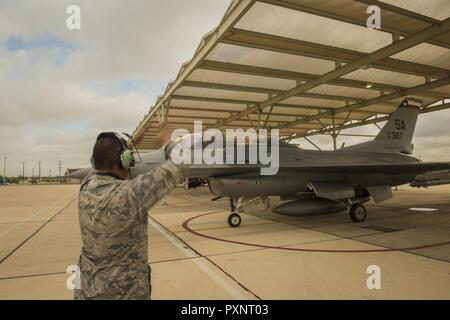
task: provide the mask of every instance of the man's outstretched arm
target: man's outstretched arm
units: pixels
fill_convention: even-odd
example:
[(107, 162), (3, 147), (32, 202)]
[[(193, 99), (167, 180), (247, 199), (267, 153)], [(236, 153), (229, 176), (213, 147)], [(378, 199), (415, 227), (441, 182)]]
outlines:
[[(153, 206), (181, 181), (182, 176), (179, 170), (172, 161), (168, 160), (160, 166), (146, 173), (140, 175), (128, 182), (129, 186), (129, 199), (139, 204), (139, 206), (148, 210)], [(172, 131), (164, 121), (159, 127), (159, 132), (156, 137), (156, 140), (163, 146), (170, 142)], [(143, 130), (136, 135), (135, 140), (137, 144), (143, 139), (145, 132), (150, 126), (146, 125)]]
[(141, 208), (150, 209), (171, 190), (175, 187), (177, 183), (181, 182), (181, 174), (178, 168), (174, 165), (172, 161), (168, 160), (160, 166), (146, 173), (139, 175), (134, 179), (127, 182), (129, 185), (128, 197), (131, 202), (138, 203)]

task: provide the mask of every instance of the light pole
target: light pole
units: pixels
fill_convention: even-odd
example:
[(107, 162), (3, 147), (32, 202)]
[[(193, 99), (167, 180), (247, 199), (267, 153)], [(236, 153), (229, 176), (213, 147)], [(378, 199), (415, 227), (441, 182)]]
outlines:
[(59, 173), (59, 181), (62, 182), (61, 173), (62, 166), (62, 162), (60, 161), (58, 161)]
[(3, 170), (4, 168), (3, 173), (3, 184), (6, 184), (6, 166), (7, 156), (5, 152), (4, 157), (4, 166)]

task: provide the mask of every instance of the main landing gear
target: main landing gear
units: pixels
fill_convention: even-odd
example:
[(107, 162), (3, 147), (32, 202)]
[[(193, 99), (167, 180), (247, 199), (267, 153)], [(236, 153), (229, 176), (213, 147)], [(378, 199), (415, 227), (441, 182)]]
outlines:
[(242, 220), (241, 216), (236, 212), (238, 212), (236, 204), (234, 199), (230, 198), (230, 205), (231, 213), (228, 217), (227, 221), (228, 221), (229, 226), (235, 228), (235, 227), (239, 227), (242, 221)]
[(349, 210), (349, 214), (352, 221), (357, 223), (365, 221), (367, 217), (367, 210), (364, 206), (363, 204), (359, 203), (351, 205), (351, 206)]

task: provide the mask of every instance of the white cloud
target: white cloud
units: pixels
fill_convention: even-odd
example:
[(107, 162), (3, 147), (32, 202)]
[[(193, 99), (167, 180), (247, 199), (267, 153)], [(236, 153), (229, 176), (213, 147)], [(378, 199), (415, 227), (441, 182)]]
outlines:
[[(131, 132), (169, 81), (175, 77), (182, 63), (191, 58), (202, 36), (217, 25), (229, 4), (229, 0), (198, 0), (180, 1), (176, 0), (90, 1), (58, 1), (50, 0), (28, 1), (6, 1), (0, 2), (0, 114), (0, 135), (0, 153), (8, 155), (8, 174), (18, 174), (22, 172), (21, 161), (27, 162), (27, 174), (31, 174), (31, 167), (37, 168), (39, 159), (43, 164), (42, 173), (47, 174), (50, 167), (55, 174), (58, 160), (62, 160), (66, 167), (87, 166), (95, 137), (100, 131), (109, 130)], [(71, 3), (81, 6), (82, 20), (82, 31), (69, 31), (66, 27), (66, 9)]]

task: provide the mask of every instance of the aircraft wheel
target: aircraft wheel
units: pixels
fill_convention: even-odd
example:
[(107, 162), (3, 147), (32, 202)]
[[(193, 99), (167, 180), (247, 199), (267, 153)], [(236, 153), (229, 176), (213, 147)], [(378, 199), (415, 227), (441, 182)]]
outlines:
[(367, 211), (365, 207), (361, 204), (354, 204), (350, 209), (350, 216), (352, 221), (355, 222), (362, 222), (366, 220), (367, 216)]
[(241, 224), (242, 220), (240, 215), (236, 213), (231, 213), (228, 218), (228, 222), (229, 226), (234, 228), (239, 226)]

